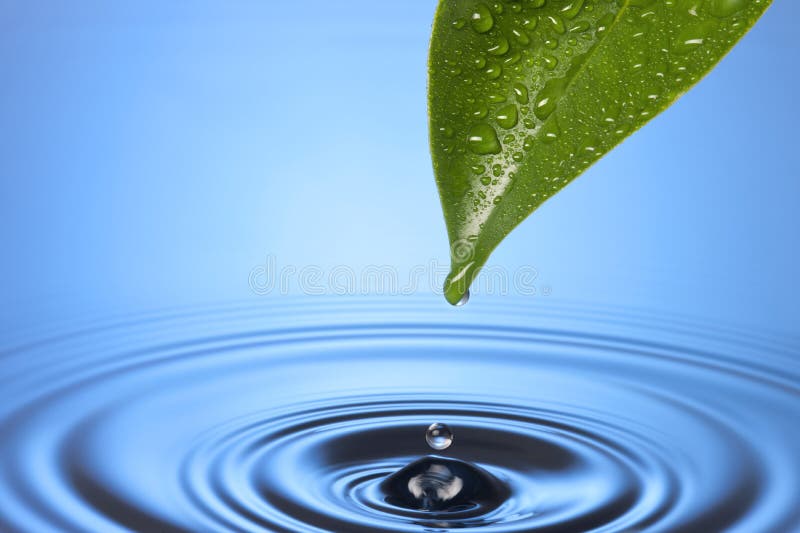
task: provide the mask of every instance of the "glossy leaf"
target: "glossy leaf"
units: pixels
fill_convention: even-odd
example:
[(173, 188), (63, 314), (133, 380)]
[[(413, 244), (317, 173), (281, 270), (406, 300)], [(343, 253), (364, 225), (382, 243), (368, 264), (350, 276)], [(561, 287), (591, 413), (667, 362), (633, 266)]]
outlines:
[(440, 0), (430, 50), (429, 108), (433, 162), (451, 245), (451, 270), (444, 289), (449, 302), (458, 303), (494, 248), (526, 217), (608, 151), (671, 104), (689, 88), (701, 79), (750, 28), (770, 4), (768, 0)]

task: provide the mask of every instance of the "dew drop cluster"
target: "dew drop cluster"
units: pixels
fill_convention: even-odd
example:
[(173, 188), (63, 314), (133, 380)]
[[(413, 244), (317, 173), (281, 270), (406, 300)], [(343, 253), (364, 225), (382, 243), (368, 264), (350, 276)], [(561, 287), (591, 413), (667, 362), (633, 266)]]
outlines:
[(444, 6), (449, 23), (435, 35), (431, 58), (432, 136), (434, 160), (443, 194), (459, 202), (458, 232), (464, 237), (476, 237), (491, 214), (501, 209), (518, 222), (541, 203), (662, 110), (700, 78), (736, 39), (734, 33), (758, 17), (766, 0), (501, 0), (456, 2)]

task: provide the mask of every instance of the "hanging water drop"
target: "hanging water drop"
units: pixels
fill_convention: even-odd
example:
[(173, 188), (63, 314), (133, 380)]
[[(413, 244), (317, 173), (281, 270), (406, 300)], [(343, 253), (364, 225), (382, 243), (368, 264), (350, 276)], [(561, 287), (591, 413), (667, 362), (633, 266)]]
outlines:
[[(461, 307), (467, 304), (470, 298), (470, 293), (468, 289), (459, 301), (454, 305), (457, 307)], [(451, 435), (450, 444), (448, 444), (442, 449), (446, 449), (452, 442), (452, 433)], [(428, 440), (429, 445), (435, 449), (439, 449), (432, 445), (430, 440)], [(430, 427), (429, 430), (430, 433)]]

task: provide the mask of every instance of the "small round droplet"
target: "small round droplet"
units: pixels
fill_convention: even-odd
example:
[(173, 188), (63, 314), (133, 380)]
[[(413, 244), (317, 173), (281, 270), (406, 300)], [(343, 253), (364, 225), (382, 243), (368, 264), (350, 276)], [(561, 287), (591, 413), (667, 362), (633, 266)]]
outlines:
[[(429, 446), (433, 449), (439, 451), (449, 448), (452, 444), (454, 439), (453, 434), (449, 427), (447, 425), (440, 423), (434, 423), (427, 429), (426, 440)], [(470, 293), (466, 292), (465, 297), (468, 299)]]

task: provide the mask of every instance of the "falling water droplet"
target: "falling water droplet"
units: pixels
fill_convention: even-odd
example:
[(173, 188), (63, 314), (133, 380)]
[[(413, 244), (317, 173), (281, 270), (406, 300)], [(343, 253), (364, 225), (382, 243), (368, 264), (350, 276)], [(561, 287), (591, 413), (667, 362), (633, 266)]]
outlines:
[[(426, 440), (429, 446), (433, 449), (439, 451), (445, 450), (452, 445), (454, 438), (452, 431), (447, 425), (440, 423), (434, 423), (428, 427), (426, 434)], [(468, 300), (469, 293), (467, 292), (465, 296)]]

